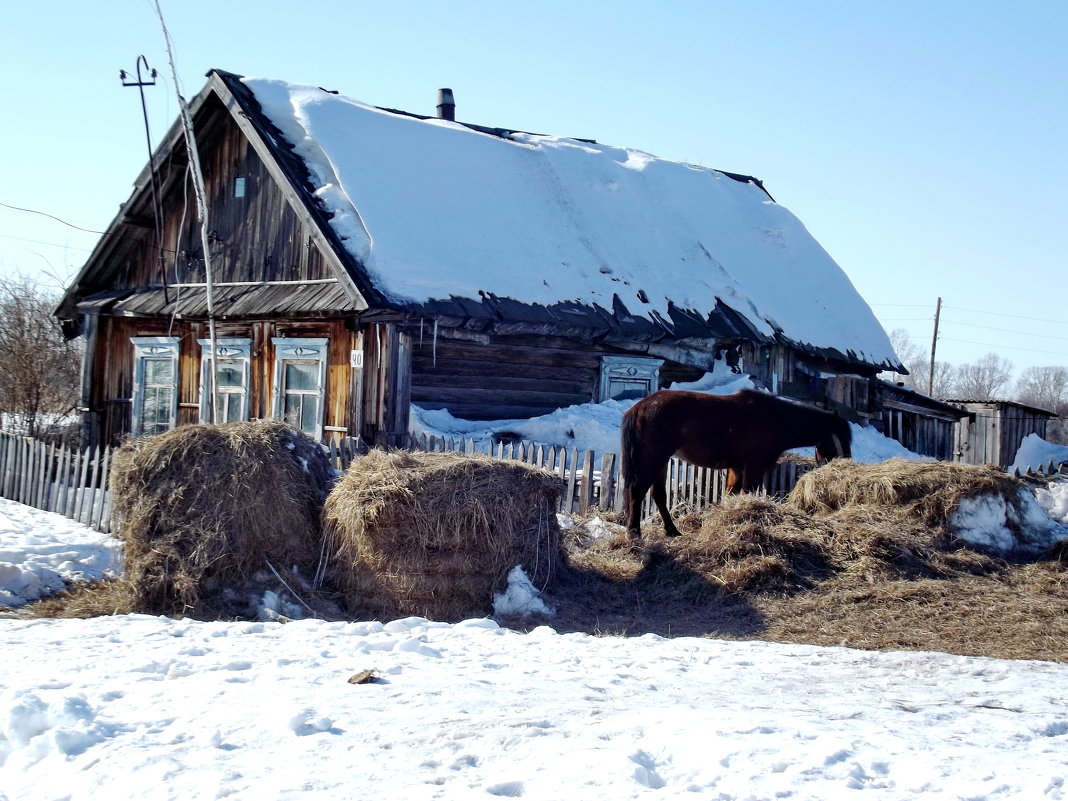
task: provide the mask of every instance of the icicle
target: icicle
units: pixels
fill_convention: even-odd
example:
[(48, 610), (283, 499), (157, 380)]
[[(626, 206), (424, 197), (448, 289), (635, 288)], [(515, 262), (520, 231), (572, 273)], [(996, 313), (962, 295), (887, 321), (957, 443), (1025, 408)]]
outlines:
[(436, 349), (437, 345), (438, 325), (438, 321), (437, 319), (434, 320), (433, 337), (433, 358), (432, 362), (434, 367), (436, 367)]
[(423, 344), (423, 336), (424, 322), (423, 318), (420, 318), (419, 333), (419, 347), (421, 348)]

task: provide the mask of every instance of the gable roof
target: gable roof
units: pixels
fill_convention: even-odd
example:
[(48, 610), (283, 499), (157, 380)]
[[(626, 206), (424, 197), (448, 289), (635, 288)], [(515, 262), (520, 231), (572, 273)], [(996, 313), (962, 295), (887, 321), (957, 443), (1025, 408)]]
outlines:
[[(615, 339), (648, 340), (702, 338), (777, 341), (806, 351), (896, 371), (901, 366), (883, 329), (842, 270), (790, 212), (776, 203), (756, 179), (597, 143), (450, 121), (371, 106), (318, 87), (247, 78), (214, 69), (195, 105), (211, 92), (220, 97), (280, 182), (294, 193), (330, 251), (350, 309), (386, 310), (439, 318), (474, 327), (515, 325)], [(156, 300), (142, 298), (133, 304), (158, 308)]]

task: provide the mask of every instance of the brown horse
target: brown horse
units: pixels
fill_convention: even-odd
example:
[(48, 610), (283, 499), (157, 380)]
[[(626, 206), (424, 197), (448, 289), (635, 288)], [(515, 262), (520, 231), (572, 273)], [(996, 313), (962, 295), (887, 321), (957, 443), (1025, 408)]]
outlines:
[(636, 403), (624, 416), (621, 428), (621, 462), (627, 511), (627, 530), (633, 537), (640, 537), (641, 504), (649, 488), (668, 536), (680, 535), (667, 509), (665, 485), (669, 460), (674, 454), (696, 466), (728, 469), (726, 492), (754, 491), (785, 450), (815, 445), (817, 460), (838, 457), (851, 457), (851, 431), (847, 421), (834, 413), (753, 390), (742, 390), (726, 397), (686, 391), (659, 390)]

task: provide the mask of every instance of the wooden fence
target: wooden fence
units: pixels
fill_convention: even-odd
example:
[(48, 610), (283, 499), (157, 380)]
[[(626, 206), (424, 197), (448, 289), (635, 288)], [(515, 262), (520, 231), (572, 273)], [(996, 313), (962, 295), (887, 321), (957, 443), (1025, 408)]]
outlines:
[(82, 451), (0, 431), (0, 496), (41, 510), (58, 513), (101, 531), (110, 531), (110, 511), (106, 489), (112, 450), (107, 448)]
[[(59, 513), (100, 531), (110, 532), (110, 507), (107, 485), (112, 449), (76, 450), (0, 431), (0, 496), (38, 509)], [(592, 510), (622, 510), (624, 501), (616, 453), (598, 455), (594, 452), (523, 442), (478, 447), (472, 440), (458, 440), (424, 436), (410, 440), (409, 449), (431, 452), (485, 453), (497, 458), (518, 461), (545, 469), (560, 477), (564, 487), (559, 512), (584, 515)], [(719, 503), (724, 493), (726, 471), (696, 467), (678, 459), (670, 460), (667, 487), (669, 509), (682, 502), (698, 509)], [(768, 475), (763, 491), (770, 495), (785, 496), (809, 466), (788, 461), (779, 463)], [(368, 447), (361, 440), (336, 438), (325, 445), (333, 468), (341, 472)], [(1027, 470), (1031, 473), (1053, 473), (1058, 471), (1052, 462), (1047, 466)], [(655, 512), (648, 497), (642, 510), (645, 518)]]

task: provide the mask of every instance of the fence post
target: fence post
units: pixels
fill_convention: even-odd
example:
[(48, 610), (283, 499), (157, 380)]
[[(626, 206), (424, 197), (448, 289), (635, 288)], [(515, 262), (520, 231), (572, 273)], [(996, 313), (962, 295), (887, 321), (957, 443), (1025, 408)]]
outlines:
[(614, 508), (617, 489), (615, 477), (615, 453), (606, 453), (602, 455), (601, 468), (600, 495), (597, 506), (602, 510), (608, 510)]

